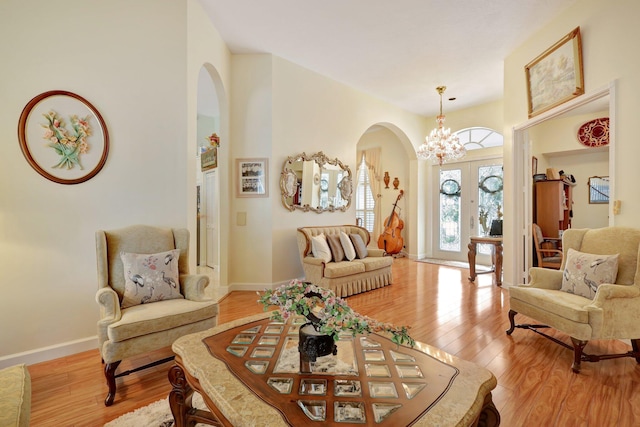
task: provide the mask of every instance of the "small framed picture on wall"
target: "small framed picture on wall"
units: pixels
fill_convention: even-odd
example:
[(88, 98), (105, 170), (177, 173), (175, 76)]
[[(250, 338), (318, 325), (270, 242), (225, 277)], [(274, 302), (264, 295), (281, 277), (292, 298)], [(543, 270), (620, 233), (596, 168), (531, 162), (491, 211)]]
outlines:
[(236, 166), (237, 186), (236, 197), (268, 197), (268, 158), (243, 158), (241, 159), (236, 159)]

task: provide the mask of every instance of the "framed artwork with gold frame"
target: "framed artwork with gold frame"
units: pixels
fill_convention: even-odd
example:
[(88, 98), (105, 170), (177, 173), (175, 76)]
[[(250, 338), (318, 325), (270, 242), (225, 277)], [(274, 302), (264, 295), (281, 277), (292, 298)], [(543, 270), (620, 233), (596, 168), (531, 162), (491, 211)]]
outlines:
[(548, 49), (525, 66), (527, 85), (528, 107), (528, 114), (530, 118), (570, 100), (584, 93), (584, 83), (580, 27), (577, 27)]

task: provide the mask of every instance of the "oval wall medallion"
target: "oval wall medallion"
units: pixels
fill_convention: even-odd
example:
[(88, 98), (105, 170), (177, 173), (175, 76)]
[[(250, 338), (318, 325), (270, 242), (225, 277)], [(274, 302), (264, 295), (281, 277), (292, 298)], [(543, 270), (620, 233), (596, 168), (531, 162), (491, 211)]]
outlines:
[(583, 145), (590, 147), (597, 147), (604, 146), (609, 144), (609, 118), (605, 117), (592, 120), (581, 125), (577, 134), (578, 141)]

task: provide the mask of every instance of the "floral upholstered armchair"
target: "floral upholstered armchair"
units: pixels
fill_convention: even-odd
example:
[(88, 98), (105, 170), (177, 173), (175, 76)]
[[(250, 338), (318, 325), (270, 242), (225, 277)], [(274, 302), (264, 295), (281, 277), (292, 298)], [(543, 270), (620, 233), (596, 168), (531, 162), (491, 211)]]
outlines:
[[(573, 372), (580, 372), (582, 361), (594, 362), (615, 357), (634, 357), (640, 364), (640, 323), (637, 318), (640, 311), (640, 229), (620, 227), (607, 227), (598, 229), (569, 229), (564, 232), (562, 245), (564, 258), (562, 270), (554, 270), (534, 267), (530, 269), (530, 284), (510, 287), (510, 327), (506, 334), (511, 335), (515, 328), (531, 329), (549, 338), (550, 337), (536, 329), (551, 327), (571, 337), (572, 347), (557, 339), (551, 340), (574, 350)], [(590, 355), (583, 352), (589, 340), (602, 340), (607, 339), (631, 339), (632, 348), (628, 353), (609, 355)], [(519, 313), (534, 319), (544, 325), (515, 324), (515, 316)]]
[(179, 337), (214, 327), (217, 322), (218, 306), (216, 302), (206, 297), (204, 291), (209, 282), (207, 275), (189, 275), (188, 262), (189, 232), (185, 229), (162, 228), (143, 225), (136, 225), (116, 230), (96, 232), (97, 267), (98, 271), (98, 290), (95, 298), (100, 308), (100, 318), (97, 324), (100, 354), (105, 365), (104, 370), (109, 392), (104, 403), (109, 407), (114, 401), (116, 390), (116, 378), (172, 359), (166, 359), (116, 375), (116, 370), (123, 359), (142, 354), (169, 346)]

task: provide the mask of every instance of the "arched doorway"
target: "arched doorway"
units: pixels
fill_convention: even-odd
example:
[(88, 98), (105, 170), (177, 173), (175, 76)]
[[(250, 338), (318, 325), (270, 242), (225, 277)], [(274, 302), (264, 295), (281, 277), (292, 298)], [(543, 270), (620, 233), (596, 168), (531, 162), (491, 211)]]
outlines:
[[(220, 267), (220, 256), (219, 252), (220, 244), (220, 201), (219, 172), (216, 155), (212, 162), (212, 152), (208, 151), (212, 148), (212, 135), (220, 136), (221, 132), (220, 104), (212, 76), (206, 66), (202, 66), (199, 73), (198, 80), (197, 105), (197, 136), (196, 141), (197, 163), (196, 167), (197, 205), (197, 266), (208, 267), (218, 271)], [(203, 155), (207, 156), (203, 163)]]
[[(360, 138), (357, 145), (355, 176), (354, 202), (356, 210), (356, 217), (361, 225), (370, 230), (372, 239), (371, 246), (377, 247), (377, 240), (384, 228), (384, 219), (389, 216), (397, 201), (396, 211), (405, 224), (401, 232), (404, 242), (403, 254), (409, 256), (419, 252), (419, 243), (416, 238), (418, 224), (411, 216), (409, 207), (417, 198), (416, 191), (411, 191), (410, 184), (415, 174), (416, 159), (414, 150), (407, 136), (403, 131), (393, 124), (380, 122), (369, 127)], [(384, 174), (389, 175), (389, 184), (385, 184)], [(366, 170), (367, 178), (363, 180), (364, 170)], [(399, 199), (401, 189), (405, 195)], [(366, 190), (361, 187), (368, 186)]]

